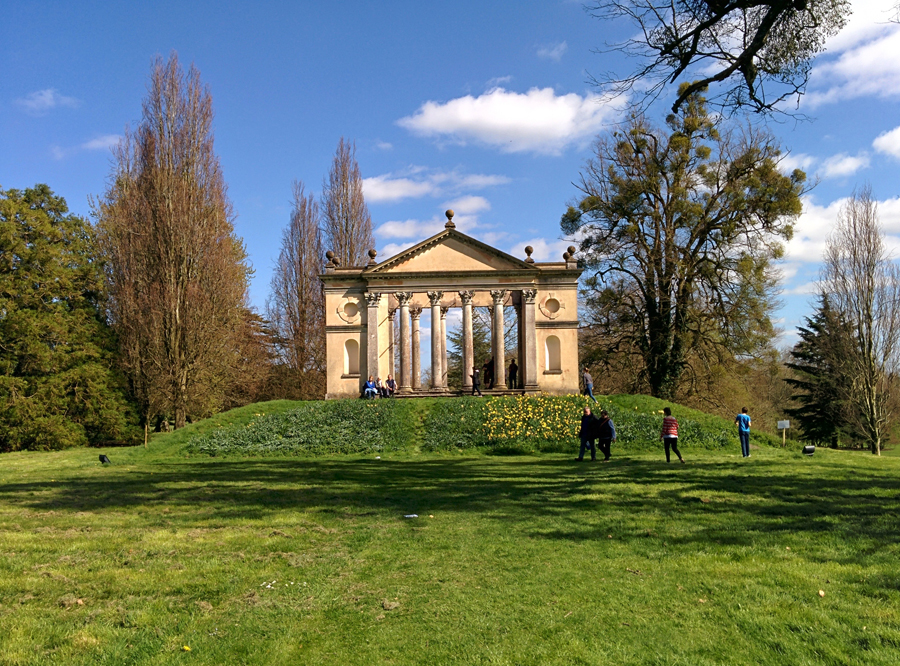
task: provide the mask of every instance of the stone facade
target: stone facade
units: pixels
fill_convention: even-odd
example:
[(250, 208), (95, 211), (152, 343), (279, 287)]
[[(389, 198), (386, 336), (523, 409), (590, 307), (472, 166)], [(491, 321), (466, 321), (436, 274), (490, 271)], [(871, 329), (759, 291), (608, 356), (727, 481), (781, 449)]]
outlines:
[[(579, 389), (578, 328), (578, 280), (581, 272), (569, 248), (560, 263), (536, 263), (530, 258), (531, 248), (526, 248), (527, 259), (520, 260), (455, 230), (450, 210), (444, 231), (381, 263), (376, 263), (374, 250), (366, 267), (346, 267), (336, 264), (331, 255), (323, 276), (326, 308), (327, 398), (358, 397), (368, 375), (385, 379), (394, 374), (400, 393), (447, 390), (446, 316), (450, 308), (462, 308), (463, 338), (464, 388), (471, 388), (470, 372), (473, 365), (479, 366), (489, 359), (472, 359), (472, 308), (488, 306), (492, 311), (492, 348), (499, 379), (510, 360), (503, 357), (504, 306), (514, 306), (518, 315), (518, 388), (525, 393), (577, 393)], [(430, 344), (432, 387), (421, 387), (419, 344)], [(431, 340), (419, 340), (419, 317), (425, 308), (431, 311)], [(399, 329), (399, 345), (395, 344), (395, 320)], [(399, 362), (399, 372), (394, 372), (395, 357)]]

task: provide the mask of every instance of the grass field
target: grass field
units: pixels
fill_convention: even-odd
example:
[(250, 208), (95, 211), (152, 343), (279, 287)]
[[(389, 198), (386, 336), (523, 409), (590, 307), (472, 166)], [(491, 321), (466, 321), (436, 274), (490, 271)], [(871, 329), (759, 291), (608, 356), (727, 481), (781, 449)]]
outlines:
[[(896, 664), (900, 659), (900, 575), (897, 518), (900, 507), (900, 458), (821, 450), (807, 459), (790, 450), (761, 447), (746, 461), (738, 452), (683, 449), (688, 465), (666, 465), (661, 452), (617, 452), (611, 464), (574, 463), (571, 455), (402, 454), (222, 459), (184, 454), (190, 430), (154, 439), (150, 449), (107, 449), (113, 465), (101, 468), (96, 450), (6, 454), (0, 457), (0, 664)], [(255, 416), (256, 407), (221, 417), (238, 423)], [(220, 425), (209, 421), (191, 427), (196, 433)]]

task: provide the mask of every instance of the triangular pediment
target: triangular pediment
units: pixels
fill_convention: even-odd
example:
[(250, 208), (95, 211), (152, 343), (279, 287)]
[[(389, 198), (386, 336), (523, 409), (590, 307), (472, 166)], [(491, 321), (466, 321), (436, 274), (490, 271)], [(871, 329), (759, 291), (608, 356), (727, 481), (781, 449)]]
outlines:
[(536, 271), (534, 265), (514, 257), (453, 229), (446, 230), (406, 250), (375, 266), (368, 268), (364, 273), (373, 273), (381, 275), (394, 273), (415, 274), (454, 272), (471, 272), (476, 273), (518, 271)]

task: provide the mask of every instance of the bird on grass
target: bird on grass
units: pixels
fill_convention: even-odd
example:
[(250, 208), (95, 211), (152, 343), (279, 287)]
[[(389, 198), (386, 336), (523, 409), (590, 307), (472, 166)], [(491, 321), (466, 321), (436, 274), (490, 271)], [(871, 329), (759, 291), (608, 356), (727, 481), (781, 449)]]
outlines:
[(99, 459), (102, 464), (110, 464), (110, 461), (108, 457), (104, 454), (100, 454)]

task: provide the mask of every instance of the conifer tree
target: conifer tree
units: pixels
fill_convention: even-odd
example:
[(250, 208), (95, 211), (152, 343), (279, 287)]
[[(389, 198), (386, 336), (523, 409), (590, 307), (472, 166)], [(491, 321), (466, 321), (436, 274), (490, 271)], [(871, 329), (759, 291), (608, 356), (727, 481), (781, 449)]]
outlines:
[(846, 397), (850, 389), (847, 378), (845, 365), (853, 339), (852, 329), (831, 306), (827, 295), (821, 294), (814, 315), (806, 318), (806, 327), (798, 327), (800, 340), (790, 352), (793, 361), (786, 363), (787, 367), (795, 371), (796, 376), (784, 380), (797, 391), (792, 397), (800, 406), (784, 410), (797, 421), (804, 435), (809, 441), (827, 443), (834, 448), (838, 445), (841, 435), (848, 433), (850, 427), (846, 418)]
[(125, 379), (115, 371), (113, 336), (102, 315), (103, 273), (94, 248), (93, 228), (83, 219), (69, 213), (64, 199), (53, 194), (47, 184), (24, 190), (0, 190), (0, 450), (35, 449), (55, 449), (81, 445), (129, 444), (135, 442), (137, 413), (127, 400)]

